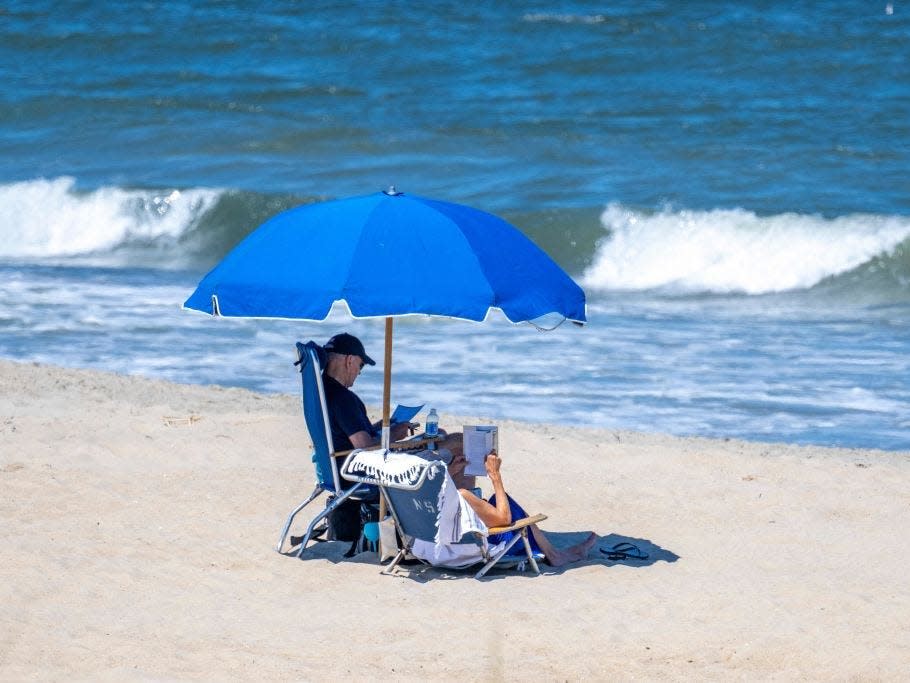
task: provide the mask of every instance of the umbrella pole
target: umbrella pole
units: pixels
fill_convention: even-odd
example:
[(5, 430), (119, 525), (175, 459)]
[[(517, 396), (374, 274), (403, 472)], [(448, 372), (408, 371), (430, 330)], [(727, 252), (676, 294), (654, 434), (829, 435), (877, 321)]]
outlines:
[(390, 443), (390, 391), (391, 381), (392, 347), (393, 319), (388, 316), (385, 320), (384, 382), (383, 391), (382, 437), (382, 448), (388, 451)]
[[(384, 376), (383, 397), (382, 440), (382, 447), (387, 453), (390, 445), (390, 396), (391, 374), (392, 355), (393, 321), (392, 317), (386, 317), (385, 324)], [(384, 497), (380, 495), (379, 508), (379, 517), (380, 523), (386, 516), (386, 502)], [(382, 558), (381, 538), (378, 542), (379, 557)]]

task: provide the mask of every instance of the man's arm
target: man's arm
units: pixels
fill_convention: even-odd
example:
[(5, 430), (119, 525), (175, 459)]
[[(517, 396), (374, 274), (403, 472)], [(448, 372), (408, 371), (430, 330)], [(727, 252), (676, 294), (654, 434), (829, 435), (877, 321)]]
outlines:
[(379, 439), (372, 437), (365, 429), (352, 434), (348, 437), (354, 447), (364, 449), (379, 443)]
[[(381, 436), (373, 437), (365, 430), (361, 430), (347, 436), (355, 448), (367, 448), (371, 446), (379, 445), (381, 441)], [(408, 423), (399, 423), (401, 424), (392, 425), (390, 429), (390, 440), (394, 442), (404, 438), (408, 435)]]

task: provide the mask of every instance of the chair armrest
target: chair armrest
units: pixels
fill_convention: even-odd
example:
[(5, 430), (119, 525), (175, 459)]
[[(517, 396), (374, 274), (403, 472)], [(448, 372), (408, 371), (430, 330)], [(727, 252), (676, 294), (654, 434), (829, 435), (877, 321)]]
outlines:
[(547, 519), (547, 516), (542, 514), (536, 514), (513, 522), (510, 526), (506, 526), (490, 527), (488, 530), (491, 535), (519, 529), (535, 524)]
[[(391, 443), (388, 449), (393, 451), (404, 450), (413, 450), (422, 449), (431, 443), (443, 440), (446, 437), (438, 436), (439, 437), (419, 438), (413, 438), (405, 439)], [(330, 455), (335, 458), (344, 458), (356, 449), (351, 449), (342, 451), (335, 451)], [(369, 445), (368, 449), (374, 447)]]
[(389, 447), (390, 450), (411, 450), (424, 449), (430, 444), (443, 440), (446, 437), (439, 436), (435, 437), (426, 437), (420, 438), (412, 437), (391, 443)]

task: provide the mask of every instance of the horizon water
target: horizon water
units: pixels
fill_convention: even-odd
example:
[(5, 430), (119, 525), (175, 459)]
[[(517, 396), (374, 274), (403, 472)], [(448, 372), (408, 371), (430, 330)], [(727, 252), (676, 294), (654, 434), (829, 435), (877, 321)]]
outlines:
[[(273, 214), (300, 203), (373, 192), (392, 184), (407, 192), (470, 204), (507, 218), (553, 256), (587, 291), (589, 325), (543, 332), (493, 316), (482, 324), (410, 316), (395, 322), (392, 400), (452, 414), (687, 435), (910, 451), (910, 58), (910, 4), (824, 1), (805, 7), (652, 2), (592, 10), (590, 3), (499, 3), (474, 7), (448, 1), (402, 11), (399, 3), (312, 4), (306, 11), (284, 2), (258, 12), (215, 2), (63, 7), (47, 1), (9, 5), (0, 22), (0, 160), (0, 358), (296, 394), (299, 380), (291, 364), (294, 341), (353, 331), (375, 358), (382, 354), (383, 324), (334, 312), (326, 323), (218, 320), (179, 308), (204, 274), (241, 238)], [(379, 404), (382, 372), (366, 368), (355, 388), (368, 405)]]

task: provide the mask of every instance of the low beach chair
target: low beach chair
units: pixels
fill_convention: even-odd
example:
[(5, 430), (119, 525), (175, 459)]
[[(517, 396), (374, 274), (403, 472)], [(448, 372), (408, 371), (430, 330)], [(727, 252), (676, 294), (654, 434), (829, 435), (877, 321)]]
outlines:
[[(345, 460), (341, 472), (346, 479), (377, 486), (384, 497), (403, 541), (403, 546), (389, 566), (381, 573), (392, 574), (408, 554), (432, 566), (460, 569), (483, 564), (474, 577), (480, 580), (494, 565), (523, 568), (525, 561), (539, 574), (538, 560), (543, 560), (543, 554), (533, 552), (528, 539), (528, 527), (547, 518), (540, 514), (517, 520), (507, 527), (487, 528), (459, 493), (443, 462), (431, 450), (420, 454), (388, 453), (377, 451), (353, 451)], [(491, 547), (488, 542), (488, 535), (507, 532), (515, 531), (510, 540)], [(525, 555), (510, 555), (506, 553), (520, 540), (524, 543)]]
[(301, 541), (297, 556), (301, 557), (318, 524), (346, 500), (376, 500), (376, 491), (359, 482), (343, 490), (337, 460), (352, 451), (335, 452), (322, 380), (322, 369), (326, 360), (324, 348), (312, 341), (305, 343), (296, 342), (297, 364), (302, 378), (302, 396), (304, 416), (314, 449), (312, 460), (315, 467), (316, 483), (311, 495), (291, 512), (283, 528), (276, 550), (281, 552), (294, 518), (307, 505), (324, 492), (334, 495), (332, 502), (311, 521)]

